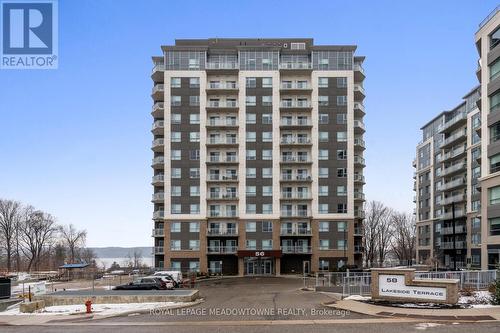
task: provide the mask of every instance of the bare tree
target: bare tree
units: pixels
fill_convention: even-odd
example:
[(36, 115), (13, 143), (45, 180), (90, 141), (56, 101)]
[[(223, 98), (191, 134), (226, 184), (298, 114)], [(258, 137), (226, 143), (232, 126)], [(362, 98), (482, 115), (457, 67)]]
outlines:
[(13, 249), (15, 251), (16, 232), (20, 223), (21, 219), (21, 211), (22, 207), (20, 203), (16, 201), (8, 200), (4, 200), (0, 199), (0, 235), (2, 239), (2, 244), (5, 250), (6, 254), (6, 263), (7, 271), (11, 271)]
[(392, 209), (385, 207), (380, 206), (380, 217), (379, 222), (377, 226), (377, 231), (376, 250), (378, 258), (378, 262), (381, 267), (384, 263), (387, 255), (391, 249), (391, 244), (393, 236), (394, 230), (392, 223), (392, 217), (394, 213)]
[(23, 220), (22, 232), (20, 236), (22, 241), (22, 250), (28, 259), (28, 272), (34, 267), (36, 271), (39, 267), (40, 260), (44, 249), (50, 247), (51, 243), (53, 242), (58, 228), (57, 228), (54, 217), (41, 211), (36, 211), (30, 206), (26, 207), (26, 208)]
[(394, 228), (394, 235), (392, 243), (392, 248), (397, 257), (401, 261), (407, 261), (411, 260), (415, 258), (416, 244), (416, 228), (413, 214), (399, 213), (395, 213), (393, 216), (392, 221)]
[(366, 219), (363, 225), (363, 246), (365, 265), (367, 267), (373, 267), (375, 261), (377, 248), (378, 235), (379, 231), (379, 224), (387, 209), (381, 202), (372, 201), (367, 204), (366, 211)]
[(78, 250), (85, 245), (86, 238), (87, 234), (86, 230), (77, 230), (73, 224), (68, 225), (70, 226), (65, 226), (60, 228), (61, 237), (69, 252), (69, 262), (74, 263)]

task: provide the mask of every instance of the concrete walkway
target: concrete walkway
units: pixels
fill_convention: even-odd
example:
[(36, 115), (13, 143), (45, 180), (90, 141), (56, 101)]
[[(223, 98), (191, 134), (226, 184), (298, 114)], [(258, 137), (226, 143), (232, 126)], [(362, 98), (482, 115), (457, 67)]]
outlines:
[(500, 320), (500, 306), (495, 307), (483, 308), (457, 309), (427, 309), (405, 308), (382, 306), (370, 304), (363, 302), (351, 300), (341, 300), (333, 304), (324, 304), (327, 306), (339, 309), (368, 315), (381, 317), (404, 318), (439, 320), (477, 321), (488, 320)]

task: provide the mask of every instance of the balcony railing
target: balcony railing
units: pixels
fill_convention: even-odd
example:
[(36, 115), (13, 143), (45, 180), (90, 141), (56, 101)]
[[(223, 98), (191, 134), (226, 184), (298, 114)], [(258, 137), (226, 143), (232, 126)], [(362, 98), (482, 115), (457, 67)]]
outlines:
[(355, 210), (354, 212), (354, 216), (357, 218), (365, 218), (365, 212), (360, 210)]
[(358, 71), (364, 74), (365, 72), (363, 67), (359, 64), (354, 64), (353, 66), (353, 70), (356, 71)]
[(154, 228), (156, 229), (152, 229), (152, 236), (155, 237), (163, 237), (164, 235), (164, 229), (162, 228)]
[(466, 164), (465, 162), (461, 162), (444, 169), (442, 171), (441, 175), (444, 176), (455, 172), (466, 168)]
[(210, 156), (209, 161), (209, 162), (213, 162), (218, 163), (218, 162), (222, 163), (227, 162), (238, 162), (238, 160), (236, 156), (230, 156), (226, 157), (218, 156)]
[(208, 254), (232, 254), (237, 253), (238, 247), (236, 246), (208, 246), (207, 250)]
[(165, 71), (165, 67), (164, 64), (154, 64), (153, 68), (152, 69), (152, 73), (159, 71)]
[(365, 194), (360, 192), (354, 192), (354, 199), (359, 200), (365, 200)]
[(365, 90), (363, 86), (359, 84), (355, 84), (354, 87), (354, 91), (357, 92), (362, 93), (360, 94), (365, 95)]
[(154, 130), (159, 129), (163, 129), (164, 127), (164, 121), (162, 120), (158, 120), (154, 122), (152, 128)]
[(208, 141), (208, 144), (237, 144), (238, 142), (236, 138), (237, 137), (231, 138), (227, 138), (229, 137), (223, 138), (215, 138), (211, 137)]
[(210, 82), (208, 86), (209, 89), (237, 89), (237, 85), (236, 82)]
[(159, 219), (164, 217), (164, 211), (162, 210), (157, 210), (159, 211), (154, 211), (153, 216), (153, 218), (158, 219)]
[(238, 199), (238, 197), (237, 193), (209, 193), (209, 199)]
[(459, 122), (467, 119), (467, 113), (463, 112), (461, 112), (449, 120), (445, 123), (439, 126), (438, 129), (439, 132), (442, 132)]
[(281, 216), (286, 217), (305, 217), (310, 216), (310, 214), (308, 210), (281, 210)]
[(207, 235), (214, 236), (237, 236), (238, 234), (238, 230), (235, 228), (228, 228), (226, 229), (208, 229), (207, 231)]
[(230, 119), (222, 120), (210, 119), (207, 125), (210, 126), (238, 126), (238, 123), (236, 119)]
[(281, 199), (310, 199), (312, 198), (310, 193), (296, 192), (290, 192), (284, 191), (286, 192), (281, 192)]
[(311, 143), (311, 139), (307, 137), (282, 137), (281, 140), (281, 144), (309, 144)]
[(290, 174), (282, 174), (281, 176), (281, 180), (286, 181), (308, 181), (312, 180), (311, 176), (309, 175), (296, 175), (294, 176)]
[(229, 175), (231, 176), (223, 175), (218, 175), (210, 174), (209, 176), (209, 180), (212, 181), (236, 181), (238, 180), (238, 176), (236, 175)]
[(165, 109), (164, 108), (164, 102), (155, 102), (153, 106), (153, 112), (157, 111)]
[(355, 102), (354, 105), (354, 109), (357, 109), (362, 111), (365, 112), (365, 108), (363, 104), (359, 102)]
[(152, 165), (163, 165), (165, 160), (163, 156), (159, 156), (152, 159)]
[(152, 182), (155, 183), (164, 182), (165, 178), (163, 174), (158, 174), (160, 175), (156, 175), (152, 177)]
[(282, 69), (312, 69), (312, 64), (309, 62), (281, 62), (279, 68)]
[(221, 211), (210, 211), (209, 214), (210, 217), (237, 217), (237, 211), (225, 211), (227, 212)]
[(466, 130), (464, 129), (465, 130), (460, 130), (460, 131), (450, 136), (442, 142), (442, 146), (445, 146), (461, 138), (466, 136)]
[(303, 82), (282, 82), (281, 85), (281, 89), (285, 90), (290, 89), (296, 89), (298, 90), (303, 89), (308, 90), (306, 89), (311, 89), (311, 87), (307, 82), (301, 83)]
[(446, 205), (450, 204), (454, 202), (459, 202), (464, 200), (465, 199), (465, 195), (463, 194), (459, 194), (457, 195), (453, 195), (455, 196), (448, 197), (442, 200), (441, 203), (442, 205)]
[(305, 228), (289, 229), (283, 228), (285, 229), (281, 229), (280, 234), (282, 236), (305, 236), (312, 235), (312, 232), (310, 228)]
[(155, 193), (152, 195), (152, 199), (153, 201), (164, 200), (165, 196), (164, 192), (157, 192), (159, 193)]
[(282, 156), (281, 161), (284, 162), (295, 162), (302, 163), (311, 162), (311, 161), (308, 156), (290, 156), (286, 155), (288, 156)]
[(365, 178), (364, 175), (354, 174), (354, 181), (356, 182), (360, 182), (364, 183), (365, 182)]
[(209, 69), (237, 69), (239, 68), (239, 64), (236, 62), (207, 62), (206, 64), (206, 68)]
[(154, 253), (157, 254), (164, 254), (164, 247), (162, 246), (155, 246), (154, 249)]
[(164, 85), (162, 84), (158, 84), (153, 87), (152, 92), (154, 94), (158, 92), (163, 92), (164, 90)]
[(304, 246), (297, 245), (299, 246), (281, 246), (282, 253), (312, 253), (312, 249), (311, 246), (303, 245)]
[(308, 119), (299, 119), (295, 120), (289, 119), (281, 119), (280, 125), (283, 126), (311, 126), (311, 124)]
[[(461, 217), (465, 216), (465, 214), (464, 210), (460, 209), (456, 209), (455, 212), (455, 218)], [(441, 218), (444, 219), (451, 219), (453, 218), (453, 214), (452, 212), (448, 212), (441, 215)]]
[(236, 101), (209, 101), (208, 106), (208, 107), (215, 108), (234, 108), (238, 107), (238, 105)]
[(312, 106), (311, 105), (310, 101), (306, 100), (299, 100), (295, 101), (287, 100), (282, 100), (280, 103), (280, 107), (283, 108), (309, 108)]
[(365, 165), (365, 159), (363, 157), (356, 155), (354, 157), (354, 163), (356, 164)]
[(443, 249), (451, 249), (455, 248), (460, 249), (465, 249), (466, 247), (466, 242), (464, 241), (457, 241), (455, 242), (455, 246), (454, 248), (453, 242), (441, 242), (441, 246), (439, 246)]
[(354, 145), (360, 147), (365, 148), (365, 142), (364, 140), (359, 138), (355, 138), (354, 141)]
[(462, 178), (461, 178), (442, 184), (442, 185), (437, 187), (438, 190), (442, 190), (443, 191), (448, 190), (452, 188), (460, 186), (465, 185), (465, 180)]
[(466, 233), (466, 227), (463, 225), (456, 225), (455, 228), (455, 232), (453, 232), (453, 227), (446, 227), (441, 229), (441, 234), (445, 235), (449, 235), (461, 233)]
[(455, 149), (455, 150), (447, 152), (448, 153), (443, 154), (439, 160), (440, 161), (444, 161), (448, 159), (453, 158), (462, 154), (465, 152), (465, 147), (463, 146), (460, 147)]
[(365, 125), (362, 121), (358, 120), (354, 120), (354, 127), (361, 128), (359, 129), (365, 130)]
[(157, 138), (152, 141), (152, 147), (154, 148), (159, 147), (164, 145), (164, 139), (162, 138)]

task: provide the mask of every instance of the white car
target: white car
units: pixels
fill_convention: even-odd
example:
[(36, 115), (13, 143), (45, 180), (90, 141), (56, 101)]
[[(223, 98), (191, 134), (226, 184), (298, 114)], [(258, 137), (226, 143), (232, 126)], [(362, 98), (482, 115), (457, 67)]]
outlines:
[(166, 276), (147, 276), (144, 278), (159, 278), (163, 281), (165, 282), (166, 288), (167, 289), (174, 289), (175, 287), (174, 283), (171, 279)]
[(172, 277), (177, 283), (182, 283), (183, 279), (182, 273), (179, 271), (160, 271), (156, 272), (152, 275), (157, 277), (160, 276), (164, 276), (168, 275)]

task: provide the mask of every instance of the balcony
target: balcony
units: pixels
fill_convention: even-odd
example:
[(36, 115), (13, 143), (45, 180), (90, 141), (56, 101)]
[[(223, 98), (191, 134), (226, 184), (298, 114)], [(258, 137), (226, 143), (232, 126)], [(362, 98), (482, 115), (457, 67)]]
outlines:
[(219, 229), (215, 228), (217, 229), (208, 229), (207, 232), (207, 236), (230, 237), (238, 236), (238, 230), (235, 228)]
[(447, 138), (443, 141), (440, 148), (442, 148), (444, 149), (453, 145), (454, 144), (458, 143), (458, 142), (466, 139), (466, 130), (464, 129), (465, 130), (461, 130), (453, 134)]
[(307, 145), (312, 145), (311, 139), (308, 137), (282, 137), (281, 140), (280, 144), (283, 145), (290, 145), (294, 146)]
[(152, 195), (152, 202), (159, 203), (160, 203), (164, 202), (165, 196), (164, 192), (157, 192)]
[(362, 157), (358, 155), (355, 155), (354, 158), (354, 164), (355, 166), (359, 166), (364, 167), (365, 165), (365, 159)]
[(462, 178), (460, 178), (446, 183), (442, 185), (437, 187), (437, 189), (441, 191), (445, 191), (456, 188), (461, 187), (466, 185), (466, 183), (464, 179)]
[(238, 176), (236, 175), (224, 175), (210, 174), (207, 180), (209, 182), (238, 182)]
[(216, 75), (225, 74), (237, 74), (239, 68), (239, 64), (236, 62), (207, 62), (206, 64), (206, 68), (207, 74), (218, 74)]
[(460, 156), (466, 152), (465, 146), (460, 146), (462, 147), (457, 148), (442, 155), (439, 161), (442, 162), (453, 159)]
[(310, 228), (299, 228), (295, 229), (283, 228), (280, 231), (280, 235), (283, 236), (312, 236), (312, 232)]
[(238, 195), (235, 193), (209, 193), (207, 200), (211, 200), (226, 201), (238, 200)]
[(441, 201), (441, 205), (449, 205), (453, 203), (454, 202), (460, 202), (465, 201), (465, 196), (462, 192), (461, 194), (458, 194), (451, 197), (446, 198), (442, 200)]
[(152, 159), (152, 167), (156, 169), (162, 169), (164, 168), (164, 164), (165, 160), (164, 161), (164, 156), (159, 156)]
[(214, 217), (221, 218), (233, 218), (238, 216), (238, 215), (237, 211), (225, 211), (227, 212), (221, 211), (209, 211), (209, 217), (214, 218)]
[(308, 210), (302, 209), (298, 209), (294, 210), (281, 210), (281, 217), (308, 217), (310, 216), (310, 212)]
[(163, 174), (159, 174), (152, 177), (152, 184), (155, 185), (163, 185), (164, 183), (165, 178)]
[(365, 212), (362, 210), (355, 210), (354, 213), (355, 218), (364, 219), (365, 217)]
[(238, 125), (238, 121), (235, 119), (232, 119), (228, 118), (224, 120), (220, 119), (209, 119), (206, 126), (208, 129), (208, 127), (216, 129), (221, 128), (236, 128), (240, 125)]
[(312, 70), (312, 64), (309, 62), (281, 62), (279, 66), (280, 71), (286, 72), (291, 71), (289, 72), (306, 73), (310, 73)]
[(207, 111), (212, 111), (210, 110), (217, 111), (221, 111), (225, 110), (232, 111), (236, 111), (238, 108), (238, 103), (235, 101), (231, 100), (227, 100), (225, 101), (209, 101), (207, 105)]
[(364, 175), (356, 174), (354, 174), (354, 182), (357, 183), (361, 184), (365, 184), (365, 179)]
[(237, 246), (208, 246), (207, 251), (208, 254), (236, 254), (238, 249)]
[(456, 241), (455, 243), (455, 247), (453, 246), (454, 242), (441, 242), (441, 246), (440, 244), (441, 249), (447, 249), (447, 250), (456, 248), (457, 249), (465, 249), (467, 248), (466, 244), (467, 245), (465, 241)]
[(365, 141), (363, 139), (359, 138), (355, 138), (354, 141), (354, 146), (355, 150), (356, 148), (360, 150), (364, 150), (365, 148)]
[(219, 156), (209, 156), (209, 158), (206, 163), (209, 164), (236, 164), (238, 163), (238, 159), (237, 156), (229, 156), (225, 157)]
[(154, 252), (155, 254), (159, 254), (163, 255), (164, 253), (164, 247), (162, 246), (155, 246), (154, 248)]
[(354, 248), (354, 252), (355, 254), (359, 254), (363, 252), (363, 246), (361, 245), (355, 245)]
[(454, 130), (466, 123), (467, 119), (467, 115), (465, 112), (461, 112), (443, 124), (437, 130), (441, 133), (446, 133)]
[(302, 110), (311, 108), (311, 102), (308, 100), (282, 100), (280, 103), (280, 108), (285, 109), (291, 110), (292, 109), (297, 109)]
[(293, 192), (285, 191), (286, 192), (281, 192), (281, 196), (280, 199), (283, 200), (308, 200), (312, 199), (312, 197), (310, 193), (297, 192)]
[(360, 84), (354, 84), (354, 97), (355, 101), (359, 101), (364, 99), (366, 95), (365, 96), (365, 91), (363, 86)]
[(354, 200), (357, 201), (365, 201), (365, 194), (361, 192), (354, 192)]
[(299, 94), (310, 93), (312, 90), (312, 88), (308, 82), (282, 82), (280, 86), (281, 93), (282, 95), (287, 94)]
[(363, 81), (365, 77), (365, 73), (364, 69), (361, 64), (357, 63), (356, 62), (353, 66), (354, 74), (354, 82), (359, 82)]
[(294, 163), (301, 164), (311, 164), (312, 162), (312, 160), (307, 156), (291, 156), (287, 155), (281, 157), (280, 163), (285, 164), (296, 164)]
[(354, 230), (354, 236), (363, 236), (363, 231), (361, 227), (355, 227)]
[(355, 116), (364, 116), (365, 114), (365, 108), (363, 104), (359, 102), (354, 102), (354, 108)]
[(153, 215), (153, 219), (163, 219), (164, 217), (164, 211), (162, 210), (157, 210), (159, 211), (154, 211)]
[(152, 98), (156, 101), (163, 100), (164, 94), (164, 85), (162, 84), (156, 84), (152, 89)]
[(162, 120), (157, 120), (153, 123), (152, 128), (152, 133), (156, 135), (162, 135), (164, 132), (164, 121)]
[(280, 123), (280, 127), (281, 127), (285, 129), (296, 129), (311, 128), (312, 124), (309, 119), (294, 119), (296, 120), (290, 119), (288, 119), (284, 118), (286, 119), (281, 119)]
[(224, 94), (235, 94), (238, 90), (238, 85), (234, 82), (211, 82), (208, 85), (206, 89), (207, 94), (221, 95)]
[(165, 67), (163, 63), (157, 63), (153, 65), (151, 77), (154, 82), (163, 82), (164, 78), (164, 75)]
[[(441, 215), (440, 218), (443, 220), (450, 220), (454, 217), (453, 216), (452, 212), (448, 212)], [(462, 217), (466, 215), (464, 210), (460, 209), (455, 209), (455, 218), (458, 218)]]
[(164, 139), (162, 138), (157, 138), (152, 141), (152, 150), (156, 152), (160, 152), (164, 151)]
[(280, 178), (281, 181), (286, 182), (312, 182), (312, 179), (310, 175), (296, 175), (294, 176), (290, 174), (282, 174)]
[(441, 229), (441, 234), (443, 235), (447, 235), (460, 234), (467, 233), (467, 229), (466, 226), (462, 225), (456, 225), (455, 228), (455, 232), (453, 232), (453, 227), (446, 227)]
[(354, 120), (354, 132), (357, 134), (361, 134), (365, 132), (365, 124), (360, 120)]
[(155, 118), (163, 118), (164, 114), (164, 102), (155, 102), (153, 105), (151, 115)]
[(281, 246), (281, 250), (283, 254), (311, 254), (312, 252), (312, 248), (311, 246), (303, 245), (298, 245), (296, 246)]
[(465, 162), (461, 162), (446, 168), (442, 170), (441, 175), (442, 176), (449, 176), (461, 171), (465, 171), (466, 167), (466, 163)]
[(162, 228), (155, 228), (157, 229), (152, 229), (152, 237), (164, 237), (164, 229)]
[(208, 143), (207, 141), (206, 146), (237, 146), (238, 144), (236, 137), (228, 137), (224, 138), (216, 137), (211, 137), (208, 139)]

